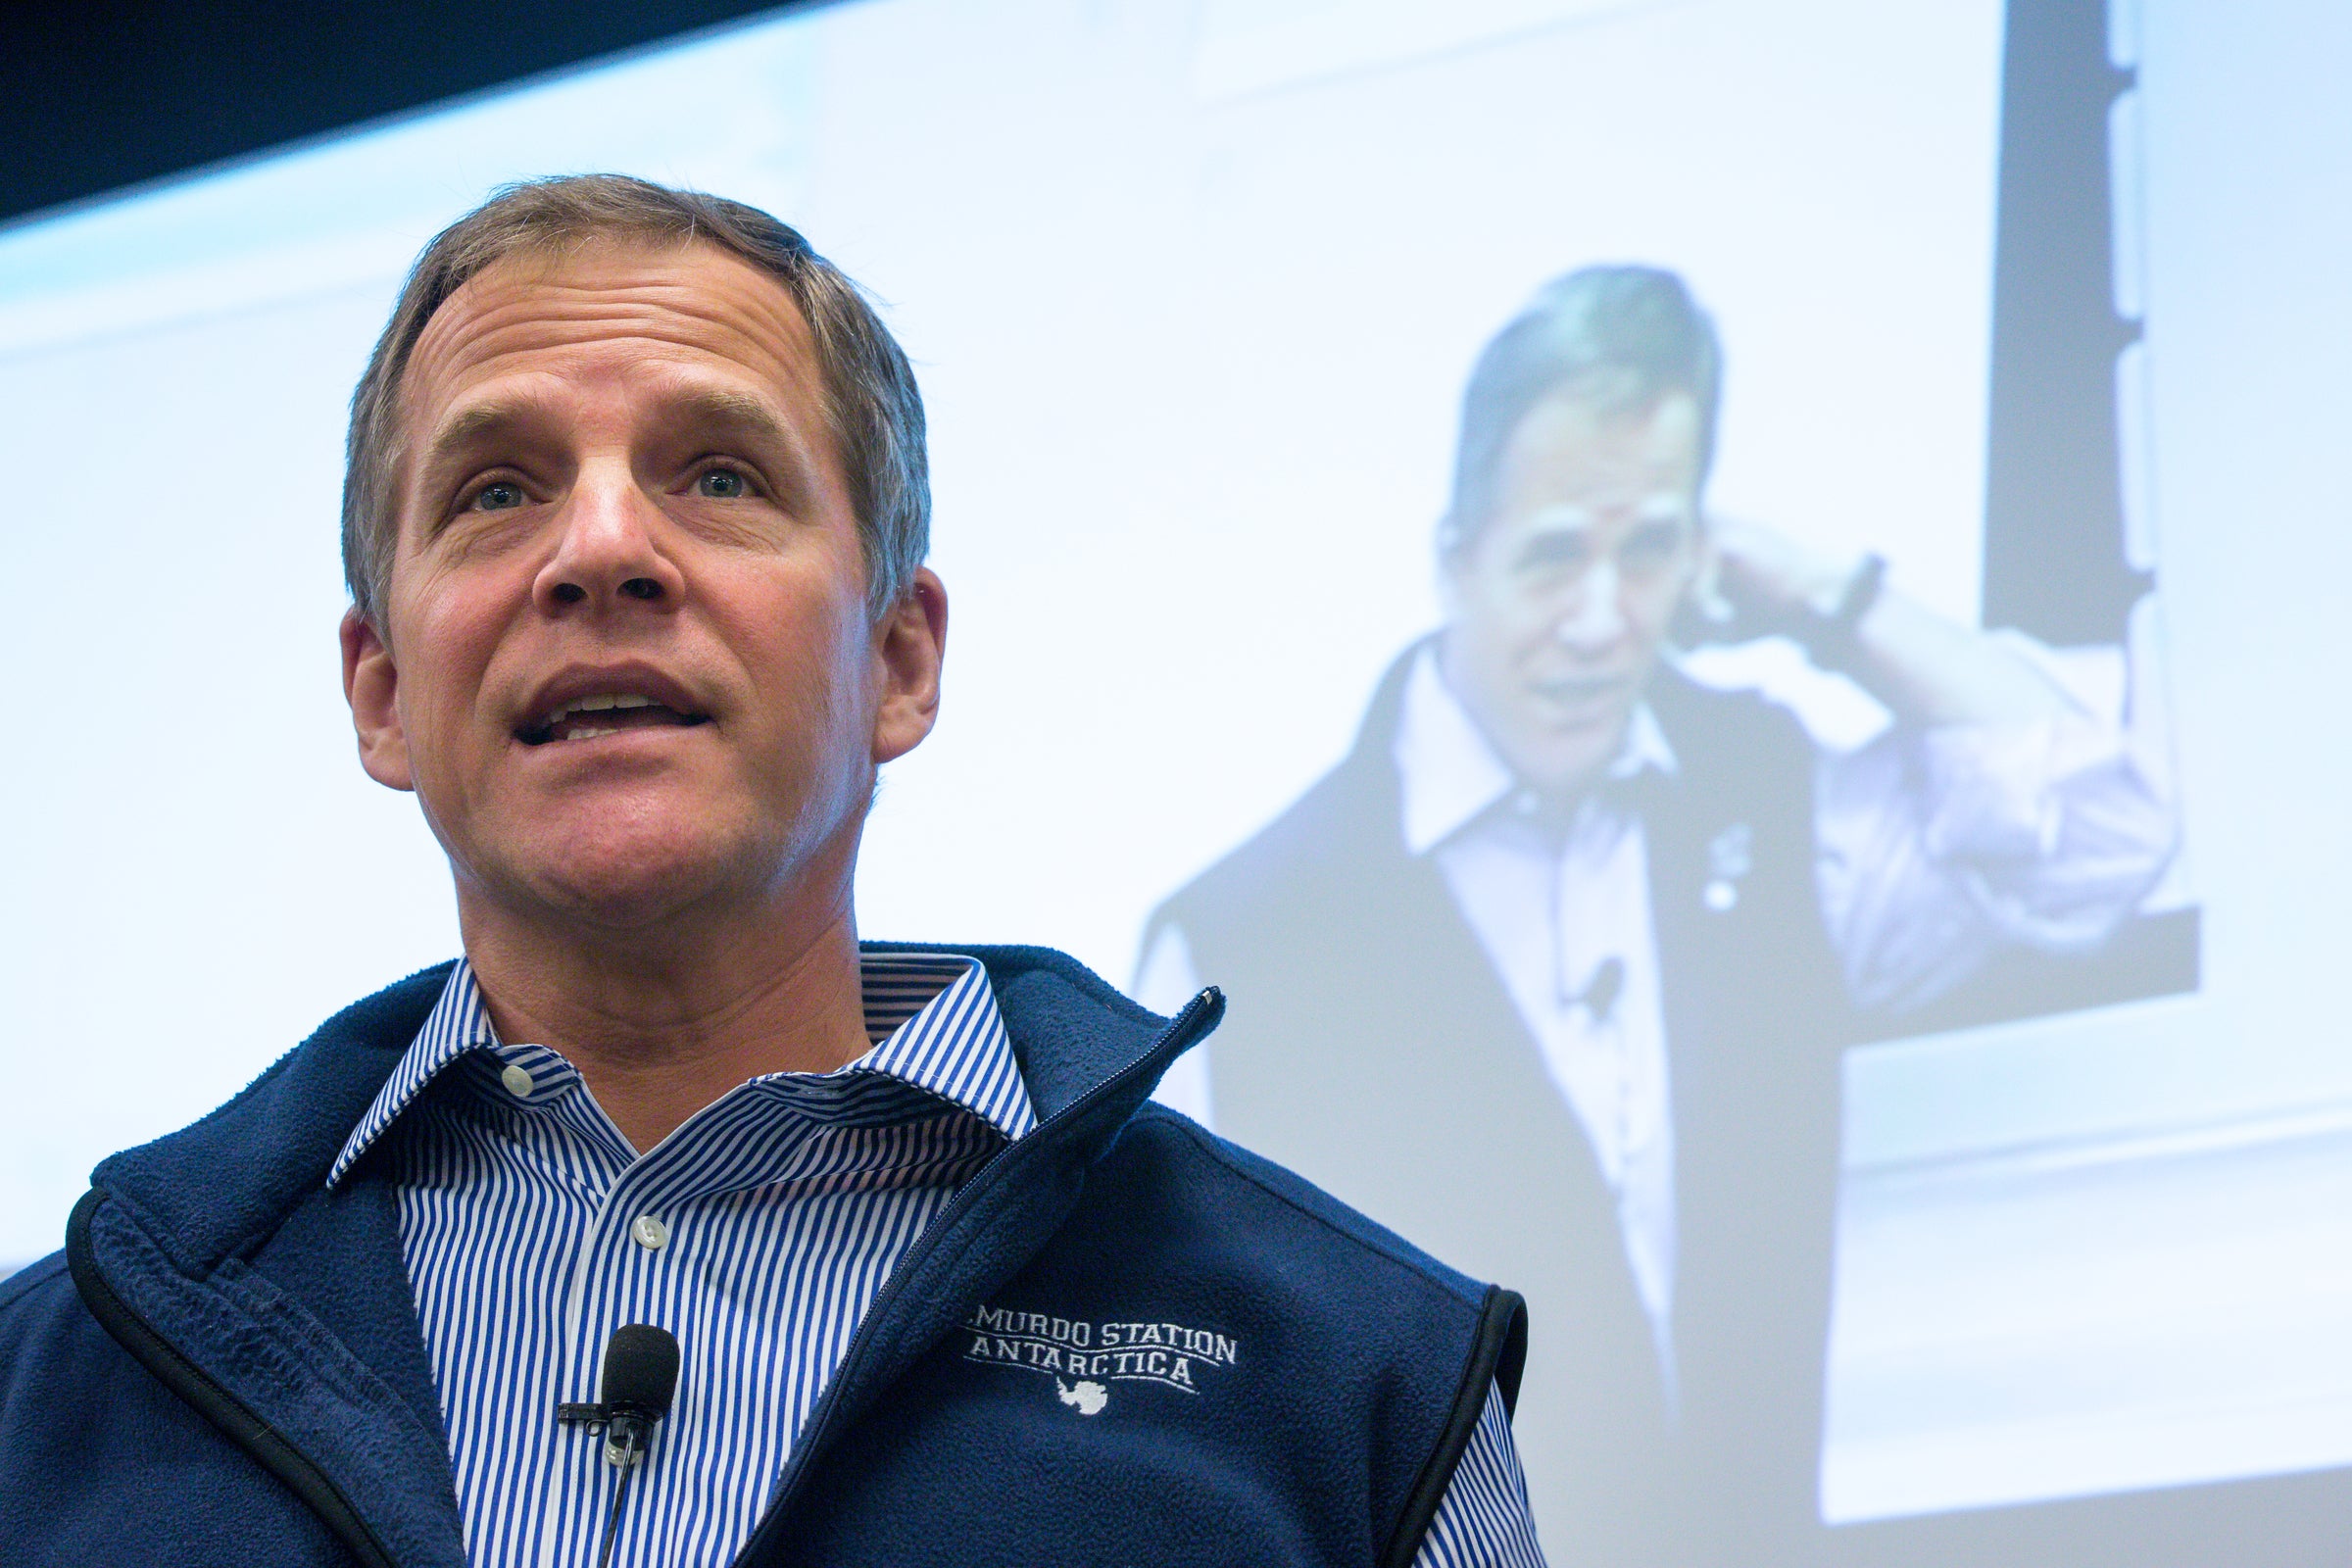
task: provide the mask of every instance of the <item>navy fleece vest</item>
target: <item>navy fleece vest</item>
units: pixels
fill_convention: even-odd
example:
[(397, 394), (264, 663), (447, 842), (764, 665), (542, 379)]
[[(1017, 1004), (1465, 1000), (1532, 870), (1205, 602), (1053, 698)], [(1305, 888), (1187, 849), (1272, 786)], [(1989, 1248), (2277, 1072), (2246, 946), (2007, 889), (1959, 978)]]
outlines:
[[(971, 949), (985, 960), (1042, 1124), (960, 1190), (885, 1286), (801, 1440), (744, 1563), (1408, 1563), (1494, 1379), (1515, 1392), (1525, 1323), (1516, 1297), (1470, 1283), (1285, 1173), (1144, 1100), (1169, 1059), (1214, 1026), (1222, 1004), (1206, 993), (1172, 1023), (1141, 1011), (1066, 958), (1035, 949)], [(464, 1563), (440, 1417), (401, 1262), (390, 1192), (364, 1165), (332, 1195), (319, 1185), (337, 1149), (421, 1022), (447, 972), (436, 969), (343, 1012), (231, 1103), (187, 1130), (101, 1164), (65, 1252), (0, 1286), (0, 1560), (13, 1565)]]

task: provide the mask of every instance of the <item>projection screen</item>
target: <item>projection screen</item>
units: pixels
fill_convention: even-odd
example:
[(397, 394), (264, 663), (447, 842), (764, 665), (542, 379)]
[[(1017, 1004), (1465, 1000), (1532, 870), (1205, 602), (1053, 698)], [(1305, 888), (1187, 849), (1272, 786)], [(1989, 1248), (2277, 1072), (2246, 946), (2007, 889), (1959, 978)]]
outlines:
[(21, 592), (0, 646), (36, 686), (53, 744), (20, 743), (0, 780), (15, 851), (5, 914), (0, 1269), (50, 1252), (95, 1160), (201, 1115), (349, 1000), (456, 950), (445, 865), (412, 806), (360, 774), (336, 682), (337, 515), (345, 403), (405, 266), (431, 231), (510, 178), (605, 168), (717, 191), (775, 211), (872, 290), (918, 366), (935, 432), (936, 556), (955, 607), (945, 715), (932, 741), (885, 773), (858, 888), (867, 937), (1056, 944), (1162, 1011), (1214, 983), (1231, 1016), (1159, 1096), (1321, 1184), (1447, 1262), (1529, 1295), (1534, 1340), (1515, 1426), (1552, 1562), (2306, 1562), (2352, 1544), (2352, 1067), (2333, 988), (2352, 874), (2340, 696), (2347, 520), (2333, 467), (2348, 400), (2352, 17), (2320, 2), (1811, 0), (871, 0), (797, 11), (0, 230), (0, 443)]

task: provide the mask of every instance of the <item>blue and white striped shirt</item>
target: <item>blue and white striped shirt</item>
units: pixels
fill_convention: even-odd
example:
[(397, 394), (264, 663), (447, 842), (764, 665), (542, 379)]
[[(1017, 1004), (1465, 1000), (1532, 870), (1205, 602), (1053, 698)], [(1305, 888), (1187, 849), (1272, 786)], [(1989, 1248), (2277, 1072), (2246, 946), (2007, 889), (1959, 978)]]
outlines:
[[(653, 1451), (693, 1460), (647, 1465), (633, 1479), (613, 1561), (639, 1568), (728, 1563), (752, 1535), (799, 1433), (894, 1266), (961, 1184), (1037, 1120), (983, 969), (975, 959), (934, 954), (866, 953), (861, 969), (869, 1054), (835, 1072), (764, 1074), (721, 1096), (643, 1155), (630, 1147), (564, 1057), (543, 1047), (500, 1042), (469, 965), (459, 963), (433, 1011), (339, 1155), (329, 1186), (379, 1140), (393, 1165), (402, 1246), (446, 1423), (469, 1560), (480, 1568), (571, 1568), (593, 1562), (617, 1471), (603, 1461), (601, 1437), (551, 1419), (558, 1402), (595, 1399), (603, 1347), (617, 1326), (644, 1321), (669, 1328), (683, 1349), (677, 1395)], [(1498, 1398), (1492, 1396), (1418, 1558), (1427, 1567), (1540, 1565), (1518, 1463)]]

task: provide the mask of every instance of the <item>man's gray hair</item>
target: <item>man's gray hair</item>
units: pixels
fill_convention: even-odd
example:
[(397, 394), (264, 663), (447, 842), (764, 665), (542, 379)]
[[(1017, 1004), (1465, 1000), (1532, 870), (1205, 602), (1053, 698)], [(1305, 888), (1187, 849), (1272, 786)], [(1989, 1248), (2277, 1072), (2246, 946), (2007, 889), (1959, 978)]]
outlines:
[(402, 376), (427, 321), (466, 282), (502, 260), (518, 255), (557, 255), (599, 241), (663, 246), (708, 242), (779, 279), (810, 327), (826, 402), (826, 416), (859, 524), (870, 615), (877, 621), (896, 604), (927, 553), (930, 506), (924, 412), (910, 364), (857, 284), (813, 251), (798, 231), (762, 211), (738, 202), (615, 174), (582, 174), (511, 184), (435, 236), (416, 262), (353, 397), (341, 525), (345, 577), (356, 609), (380, 629), (397, 547), (397, 475), (405, 438), (399, 409)]
[(1713, 323), (1676, 273), (1659, 268), (1609, 264), (1581, 269), (1546, 283), (1482, 351), (1464, 395), (1451, 501), (1440, 531), (1441, 555), (1457, 560), (1493, 517), (1503, 456), (1514, 432), (1534, 408), (1556, 394), (1574, 397), (1605, 414), (1641, 414), (1670, 392), (1685, 392), (1695, 401), (1699, 419), (1696, 475), (1701, 486), (1712, 464), (1723, 359)]

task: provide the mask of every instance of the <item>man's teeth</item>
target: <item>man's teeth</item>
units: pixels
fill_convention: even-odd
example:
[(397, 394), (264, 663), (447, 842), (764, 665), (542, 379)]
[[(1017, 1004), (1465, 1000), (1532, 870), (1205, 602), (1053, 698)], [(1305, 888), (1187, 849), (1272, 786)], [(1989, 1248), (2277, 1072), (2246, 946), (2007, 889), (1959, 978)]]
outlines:
[(632, 709), (659, 706), (654, 700), (643, 696), (628, 694), (607, 694), (586, 697), (575, 701), (554, 714), (548, 722), (558, 722), (575, 713), (619, 709)]
[[(672, 723), (689, 726), (702, 721), (699, 715), (674, 712), (658, 700), (635, 694), (592, 694), (572, 701), (551, 712), (530, 731), (523, 732), (521, 738), (534, 745), (551, 740), (584, 740), (613, 734), (625, 728), (645, 726), (621, 722), (616, 715), (626, 710), (657, 710), (648, 722), (658, 725), (664, 716)], [(612, 718), (602, 723), (588, 715), (613, 714)]]

